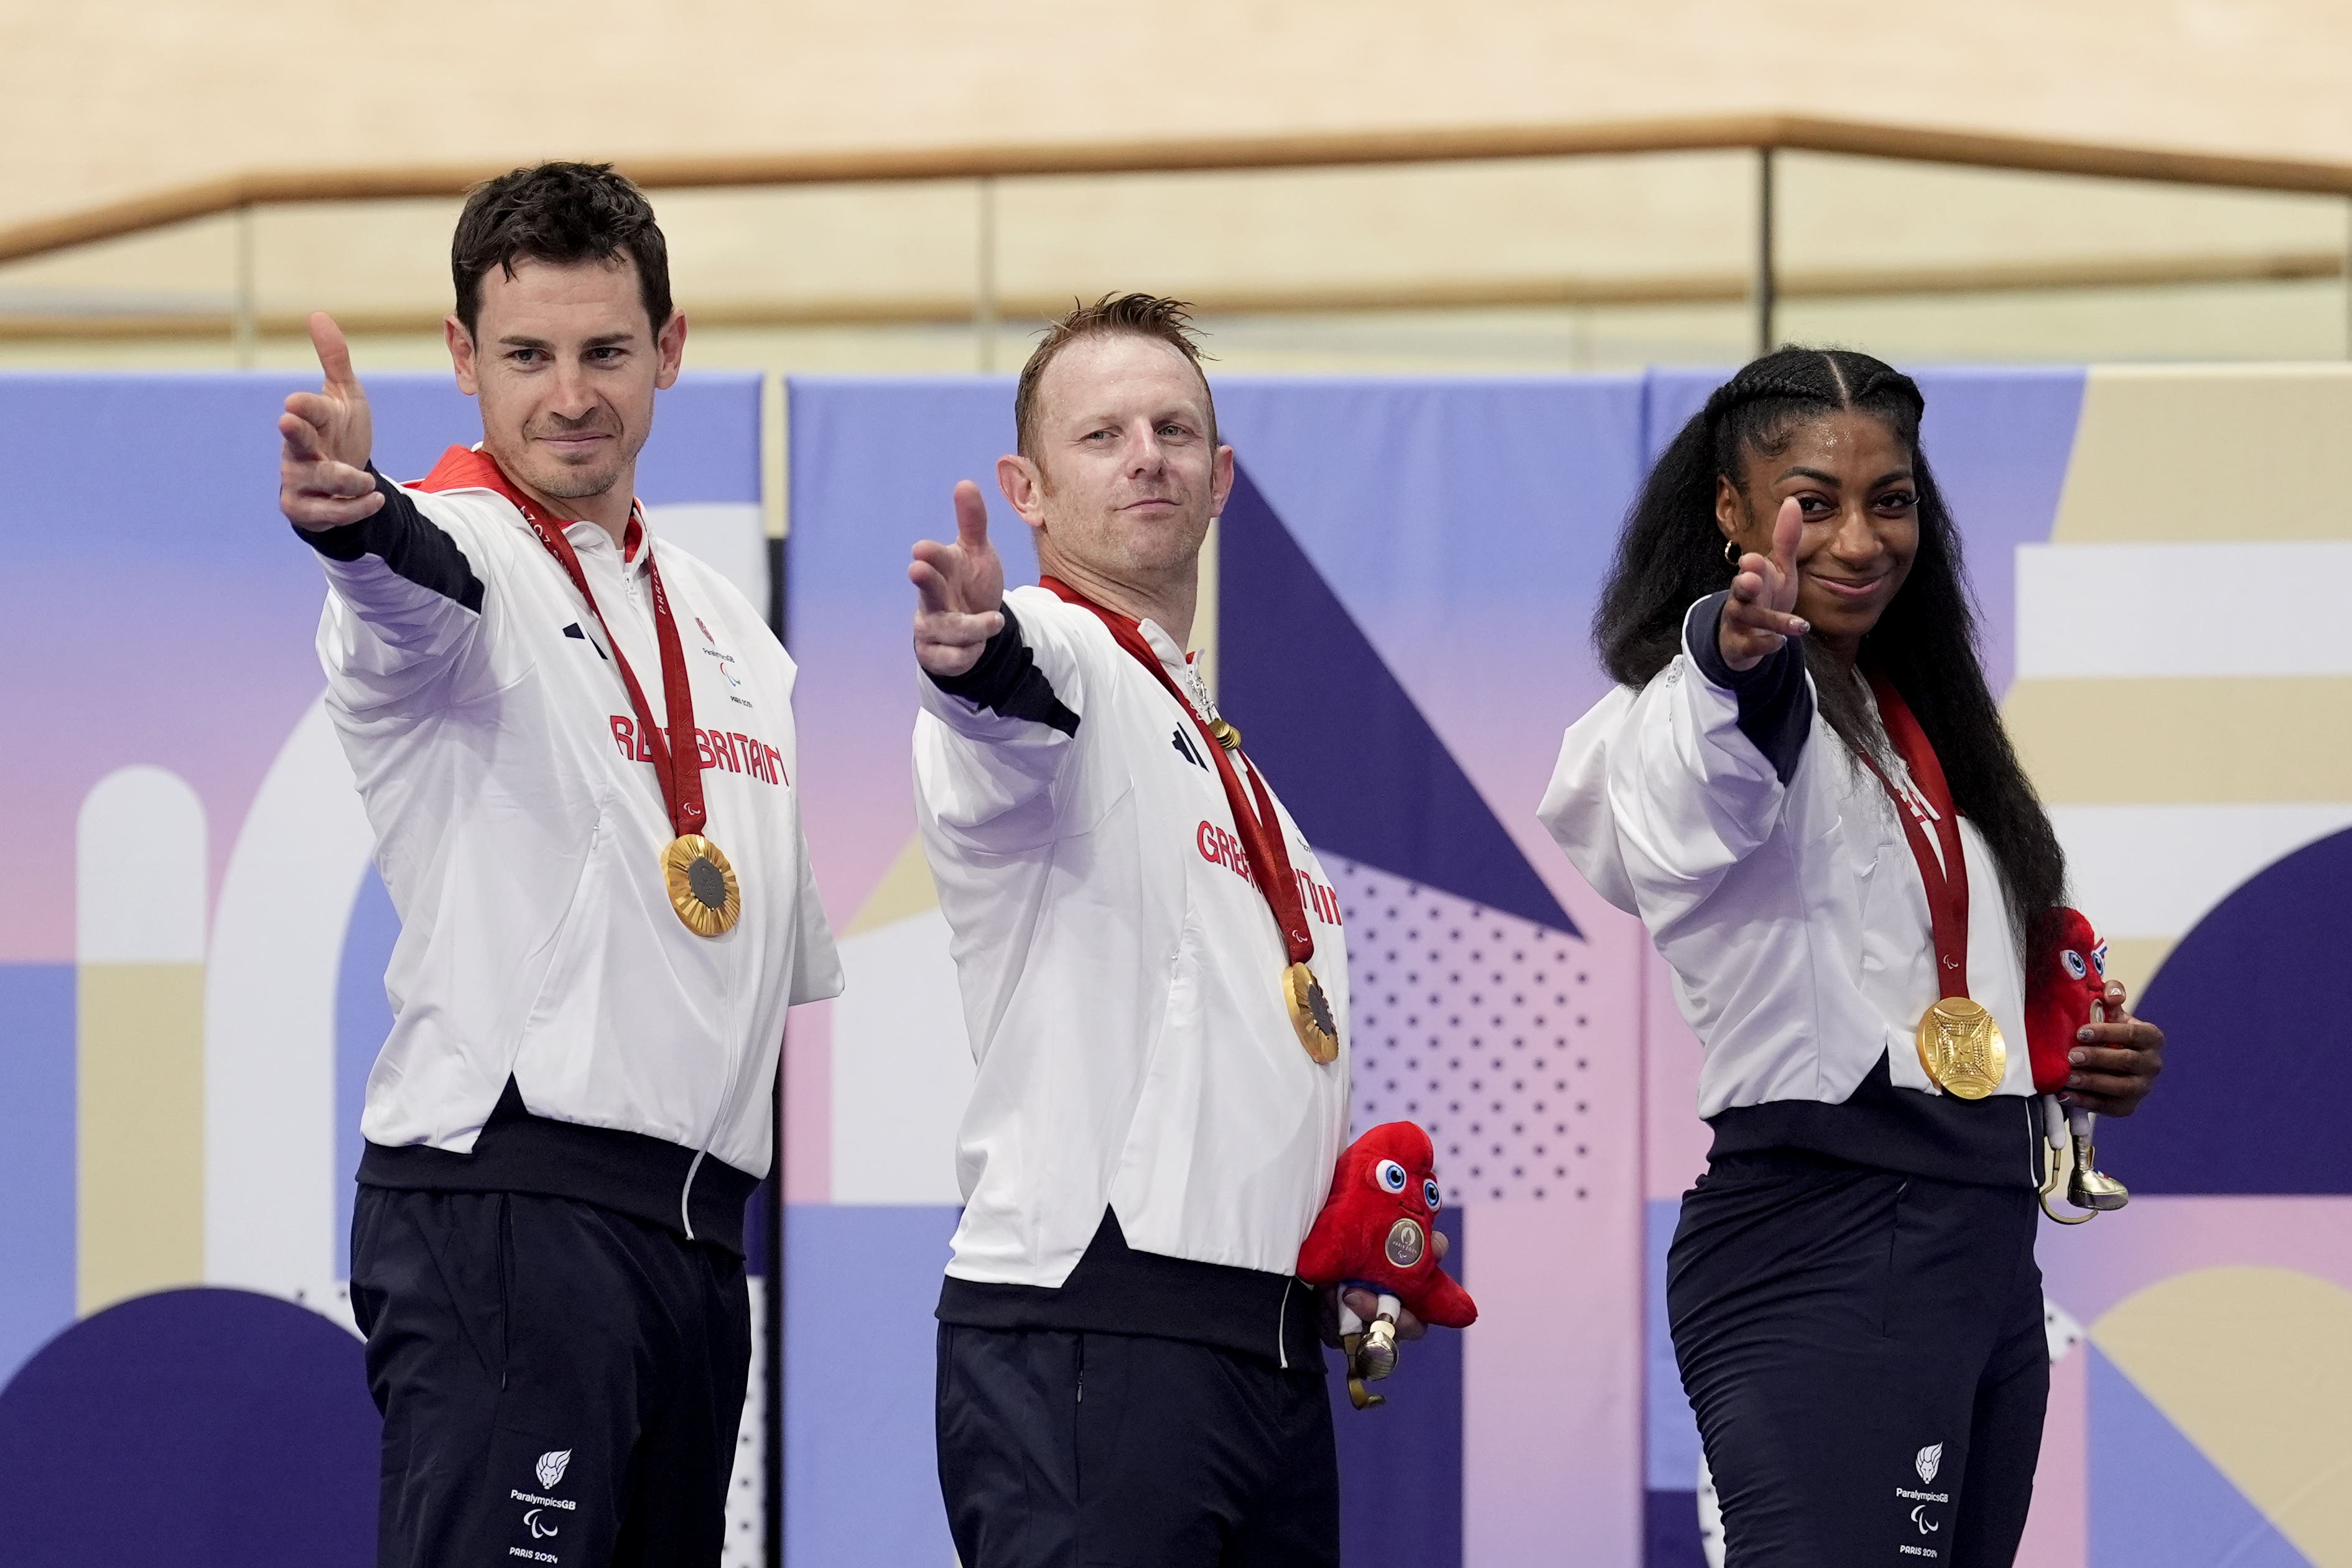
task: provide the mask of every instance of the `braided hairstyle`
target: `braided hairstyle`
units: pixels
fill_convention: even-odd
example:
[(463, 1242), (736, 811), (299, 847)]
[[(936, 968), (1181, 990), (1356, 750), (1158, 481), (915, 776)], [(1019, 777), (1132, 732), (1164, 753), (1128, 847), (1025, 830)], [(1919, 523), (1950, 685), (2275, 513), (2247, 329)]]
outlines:
[[(2025, 937), (2028, 961), (2041, 943), (2049, 911), (2065, 902), (2065, 860), (2045, 810), (2017, 759), (1978, 659), (1975, 615), (1964, 572), (1960, 539), (1918, 440), (1924, 399), (1914, 381), (1875, 358), (1850, 350), (1790, 347), (1755, 359), (1717, 389), (1660, 455), (1626, 519), (1592, 628), (1603, 667), (1622, 685), (1643, 686), (1681, 652), (1684, 620), (1694, 601), (1729, 585), (1722, 534), (1715, 518), (1718, 483), (1727, 479), (1744, 497), (1747, 460), (1780, 456), (1799, 427), (1831, 413), (1852, 410), (1878, 419), (1910, 454), (1917, 497), (1918, 549), (1905, 582), (1861, 644), (1861, 663), (1891, 681), (1912, 709), (1937, 754), (1959, 810), (1977, 823), (2000, 868), (2016, 928)], [(1877, 740), (1877, 727), (1856, 684), (1822, 646), (1801, 638), (1823, 718), (1853, 752), (1870, 751)]]

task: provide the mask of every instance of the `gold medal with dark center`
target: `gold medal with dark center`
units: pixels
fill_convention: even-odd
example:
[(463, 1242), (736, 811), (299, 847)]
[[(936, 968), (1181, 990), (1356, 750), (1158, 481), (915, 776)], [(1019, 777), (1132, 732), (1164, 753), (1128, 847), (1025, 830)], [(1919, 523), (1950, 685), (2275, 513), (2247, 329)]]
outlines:
[(1311, 1060), (1324, 1066), (1338, 1061), (1341, 1045), (1328, 1000), (1307, 962), (1316, 949), (1303, 894), (1294, 873), (1279, 813), (1262, 777), (1240, 752), (1240, 731), (1217, 713), (1198, 668), (1187, 660), (1181, 669), (1189, 695), (1135, 621), (1092, 602), (1048, 573), (1040, 580), (1045, 590), (1096, 614), (1115, 643), (1142, 666), (1188, 716), (1209, 743), (1216, 774), (1243, 844), (1250, 876), (1273, 915), (1289, 963), (1282, 974), (1282, 990), (1295, 1031)]
[[(572, 545), (563, 532), (569, 522), (541, 517), (531, 498), (516, 487), (487, 454), (453, 451), (437, 473), (459, 474), (506, 497), (559, 566), (604, 634), (604, 646), (629, 696), (641, 737), (649, 752), (667, 818), (677, 836), (660, 855), (667, 892), (681, 922), (701, 937), (716, 937), (734, 927), (741, 914), (741, 893), (735, 872), (719, 847), (695, 831), (709, 821), (698, 750), (684, 739), (697, 735), (691, 685), (674, 613), (651, 538), (644, 540), (645, 557), (665, 692), (667, 727), (657, 725), (653, 708), (618, 640), (614, 638)], [(632, 504), (631, 529), (640, 528), (641, 513)]]
[(1970, 998), (1960, 996), (1942, 998), (1924, 1014), (1916, 1029), (1916, 1048), (1921, 1065), (1932, 1081), (1947, 1092), (1972, 1102), (1993, 1094), (2006, 1075), (2007, 1057), (2005, 1040), (1989, 1010)]
[(664, 850), (662, 859), (667, 888), (677, 916), (690, 930), (704, 937), (716, 937), (734, 927), (742, 909), (740, 887), (735, 872), (722, 852), (708, 839), (696, 833), (675, 838)]
[(1327, 998), (1318, 981), (1306, 963), (1292, 963), (1283, 975), (1283, 987), (1292, 1022), (1304, 1049), (1316, 1062), (1327, 1065), (1338, 1060), (1339, 1045), (1336, 1025)]

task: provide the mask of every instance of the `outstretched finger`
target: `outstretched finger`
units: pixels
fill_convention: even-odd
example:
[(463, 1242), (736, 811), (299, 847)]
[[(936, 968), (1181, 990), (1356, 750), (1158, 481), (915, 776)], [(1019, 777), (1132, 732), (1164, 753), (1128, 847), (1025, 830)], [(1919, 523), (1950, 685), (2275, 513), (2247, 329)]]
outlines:
[(352, 369), (348, 344), (339, 326), (328, 312), (317, 311), (309, 316), (308, 326), (316, 353), (325, 376), (325, 385), (331, 391), (340, 392), (356, 390), (357, 382)]
[[(1740, 630), (1785, 637), (1799, 637), (1810, 632), (1810, 623), (1794, 614), (1776, 609), (1763, 601), (1759, 578), (1759, 588), (1746, 594), (1735, 591), (1722, 611), (1722, 621)], [(1748, 580), (1748, 574), (1743, 574), (1743, 580)]]
[(925, 549), (927, 544), (933, 552), (944, 549), (925, 541), (917, 547), (915, 558), (909, 564), (908, 577), (919, 591), (919, 609), (924, 612), (946, 612), (951, 608), (951, 591), (948, 581), (940, 566)]
[(286, 475), (281, 481), (299, 494), (344, 499), (359, 499), (378, 492), (374, 477), (364, 469), (329, 459), (300, 465), (296, 473)]
[(1795, 577), (1795, 555), (1801, 536), (1802, 523), (1802, 508), (1793, 496), (1783, 502), (1776, 517), (1772, 537), (1772, 563), (1783, 575), (1784, 579), (1792, 584)]
[(915, 620), (914, 633), (917, 643), (953, 647), (977, 647), (986, 643), (1003, 627), (1002, 612), (965, 612), (941, 610), (919, 612)]
[(954, 505), (957, 516), (959, 544), (968, 549), (976, 549), (987, 543), (988, 517), (985, 502), (979, 486), (971, 480), (958, 482), (954, 491)]
[(324, 392), (296, 392), (285, 400), (285, 413), (311, 426), (324, 441), (335, 429), (342, 410), (331, 395)]
[(1738, 574), (1734, 580), (1735, 598), (1769, 606), (1774, 605), (1786, 593), (1791, 580), (1773, 559), (1763, 555), (1748, 554), (1741, 559)]
[(280, 415), (278, 424), (289, 455), (305, 461), (316, 461), (326, 456), (320, 428), (302, 414), (291, 411)]
[(281, 490), (281, 512), (297, 526), (313, 531), (349, 526), (376, 514), (385, 502), (382, 493), (373, 490), (359, 497), (326, 496), (294, 490)]

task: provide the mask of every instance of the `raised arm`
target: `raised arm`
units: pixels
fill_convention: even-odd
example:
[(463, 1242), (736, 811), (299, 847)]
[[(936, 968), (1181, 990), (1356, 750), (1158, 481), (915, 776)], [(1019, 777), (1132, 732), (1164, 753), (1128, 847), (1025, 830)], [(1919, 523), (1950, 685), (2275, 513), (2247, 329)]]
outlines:
[(282, 435), (280, 510), (297, 528), (312, 533), (354, 525), (376, 514), (385, 503), (369, 466), (372, 449), (372, 418), (364, 390), (352, 371), (348, 345), (338, 325), (323, 311), (311, 315), (308, 327), (325, 377), (321, 392), (290, 394), (277, 424)]
[(1003, 572), (1001, 558), (989, 538), (986, 505), (977, 485), (966, 479), (956, 486), (953, 501), (958, 528), (955, 541), (945, 545), (926, 539), (916, 542), (908, 576), (918, 590), (919, 601), (914, 621), (914, 643), (919, 665), (936, 679), (951, 679), (967, 674), (980, 660), (990, 639), (1003, 629)]
[(1080, 727), (1085, 683), (1080, 650), (1051, 612), (1060, 606), (1038, 604), (1026, 623), (1005, 599), (1002, 561), (988, 538), (986, 509), (978, 487), (967, 480), (956, 487), (957, 538), (951, 543), (917, 542), (908, 574), (919, 594), (913, 631), (923, 713), (916, 736), (916, 774), (923, 808), (941, 827), (991, 849), (1027, 847), (1051, 830), (1046, 798)]
[(1801, 580), (1794, 559), (1802, 528), (1801, 507), (1793, 497), (1784, 501), (1776, 517), (1769, 556), (1748, 552), (1742, 555), (1716, 632), (1717, 647), (1725, 664), (1731, 671), (1745, 673), (1811, 628), (1793, 612)]
[(1817, 701), (1797, 638), (1811, 629), (1788, 612), (1797, 597), (1796, 509), (1792, 502), (1777, 519), (1772, 556), (1747, 555), (1730, 589), (1698, 601), (1685, 616), (1683, 656), (1641, 691), (1615, 693), (1570, 729), (1538, 816), (1592, 885), (1612, 902), (1658, 925), (1703, 902), (1732, 865), (1758, 850), (1776, 827), (1811, 730)]
[(356, 709), (397, 703), (475, 644), (484, 603), (484, 585), (459, 538), (371, 466), (372, 421), (365, 392), (353, 372), (346, 340), (331, 317), (315, 312), (309, 326), (324, 377), (321, 391), (289, 395), (281, 416), (281, 512), (319, 554), (333, 591), (320, 633), (320, 652), (339, 697)]
[[(1796, 639), (1811, 632), (1808, 622), (1791, 613), (1801, 585), (1794, 557), (1801, 528), (1801, 512), (1795, 499), (1785, 502), (1776, 518), (1770, 555), (1745, 554), (1728, 591), (1698, 602), (1685, 621), (1685, 649), (1706, 686), (1681, 694), (1680, 711), (1694, 731), (1723, 722), (1719, 694), (1729, 694), (1732, 725), (1784, 786), (1791, 776), (1810, 732), (1816, 701)], [(1729, 775), (1747, 777), (1738, 746), (1731, 747)], [(1700, 768), (1701, 775), (1722, 779), (1725, 769)]]

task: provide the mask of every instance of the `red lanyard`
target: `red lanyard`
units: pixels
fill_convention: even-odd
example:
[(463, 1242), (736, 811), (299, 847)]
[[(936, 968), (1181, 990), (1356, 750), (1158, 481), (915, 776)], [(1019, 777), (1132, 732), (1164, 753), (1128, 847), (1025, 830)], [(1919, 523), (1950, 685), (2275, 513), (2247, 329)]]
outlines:
[(1927, 893), (1941, 998), (1967, 997), (1969, 889), (1957, 810), (1941, 764), (1917, 720), (1897, 691), (1882, 676), (1873, 673), (1868, 678), (1887, 737), (1908, 770), (1915, 789), (1931, 809), (1941, 860), (1928, 841), (1918, 801), (1898, 790), (1875, 760), (1864, 753), (1861, 758), (1894, 802)]
[(1302, 895), (1285, 845), (1277, 812), (1257, 770), (1244, 758), (1255, 804), (1245, 792), (1233, 759), (1210, 730), (1206, 721), (1177, 685), (1133, 620), (1096, 604), (1052, 576), (1044, 576), (1040, 584), (1065, 601), (1094, 612), (1121, 647), (1150, 671), (1192, 722), (1215, 766), (1255, 879), (1278, 924), (1291, 964), (1306, 963), (1315, 950)]
[(653, 721), (651, 706), (591, 591), (575, 550), (558, 524), (551, 527), (486, 452), (452, 446), (424, 484), (430, 488), (480, 487), (495, 491), (514, 505), (544, 548), (556, 559), (598, 623), (633, 704), (640, 735), (650, 750), (665, 807), (676, 836), (699, 833), (707, 821), (690, 687), (681, 640), (647, 537), (646, 548), (668, 723), (667, 733)]

